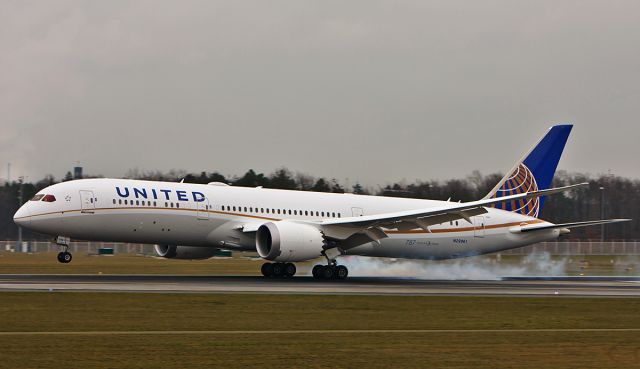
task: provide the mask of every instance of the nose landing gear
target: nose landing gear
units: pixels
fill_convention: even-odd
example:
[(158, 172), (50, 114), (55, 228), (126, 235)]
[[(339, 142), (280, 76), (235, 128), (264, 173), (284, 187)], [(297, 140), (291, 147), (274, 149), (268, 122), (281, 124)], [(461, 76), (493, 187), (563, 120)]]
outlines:
[(68, 251), (70, 240), (68, 237), (59, 236), (55, 240), (57, 245), (61, 246), (63, 249), (63, 251), (59, 252), (57, 256), (58, 262), (63, 263), (70, 263), (72, 260), (72, 254)]

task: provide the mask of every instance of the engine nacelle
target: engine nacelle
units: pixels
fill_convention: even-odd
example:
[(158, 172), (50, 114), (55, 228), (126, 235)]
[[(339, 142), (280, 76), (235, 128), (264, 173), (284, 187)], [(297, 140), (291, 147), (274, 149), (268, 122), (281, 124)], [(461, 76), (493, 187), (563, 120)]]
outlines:
[(211, 247), (198, 247), (188, 246), (166, 245), (155, 245), (154, 248), (155, 252), (158, 256), (170, 259), (189, 259), (193, 260), (200, 259), (206, 259), (210, 258), (214, 256), (217, 250)]
[(317, 228), (309, 225), (285, 221), (265, 223), (258, 228), (256, 236), (256, 248), (258, 253), (262, 258), (273, 261), (284, 262), (293, 262), (309, 260), (321, 256), (325, 242), (323, 235)]

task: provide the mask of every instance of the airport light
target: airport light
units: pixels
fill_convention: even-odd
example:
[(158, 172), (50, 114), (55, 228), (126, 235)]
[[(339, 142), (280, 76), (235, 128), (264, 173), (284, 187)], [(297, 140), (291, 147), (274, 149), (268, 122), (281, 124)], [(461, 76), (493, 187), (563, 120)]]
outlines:
[[(19, 182), (19, 194), (18, 198), (19, 206), (17, 207), (21, 207), (23, 204), (24, 190), (23, 192), (24, 186), (23, 187), (24, 179), (24, 178), (25, 177), (21, 176), (18, 178)], [(22, 227), (18, 225), (18, 243), (16, 247), (16, 251), (21, 250), (22, 244)]]
[[(605, 219), (604, 216), (605, 211), (604, 208), (604, 193), (605, 187), (600, 186), (602, 187), (599, 187), (600, 193), (600, 219)], [(605, 236), (605, 227), (603, 223), (601, 226), (601, 230), (600, 234), (601, 242), (604, 242)]]

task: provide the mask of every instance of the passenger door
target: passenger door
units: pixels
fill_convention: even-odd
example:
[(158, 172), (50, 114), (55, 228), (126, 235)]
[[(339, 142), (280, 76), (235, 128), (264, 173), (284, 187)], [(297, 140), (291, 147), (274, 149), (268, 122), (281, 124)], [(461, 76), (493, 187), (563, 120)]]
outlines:
[(95, 212), (95, 197), (93, 191), (89, 190), (80, 190), (79, 193), (80, 193), (81, 209), (81, 213), (91, 213), (91, 214)]
[(362, 208), (356, 207), (352, 207), (352, 216), (356, 217), (365, 215), (364, 214), (364, 212)]

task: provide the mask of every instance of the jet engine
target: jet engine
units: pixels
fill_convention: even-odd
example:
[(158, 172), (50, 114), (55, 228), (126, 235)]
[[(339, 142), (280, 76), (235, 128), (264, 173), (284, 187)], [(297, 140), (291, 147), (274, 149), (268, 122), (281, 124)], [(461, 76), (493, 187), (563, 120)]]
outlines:
[(286, 221), (279, 221), (263, 224), (258, 228), (256, 236), (256, 248), (259, 255), (263, 258), (271, 261), (284, 262), (295, 262), (309, 260), (321, 256), (325, 242), (323, 235), (320, 230), (310, 225)]
[(207, 259), (213, 257), (217, 250), (211, 247), (198, 247), (188, 246), (166, 245), (155, 245), (154, 248), (155, 252), (158, 256), (170, 259)]

